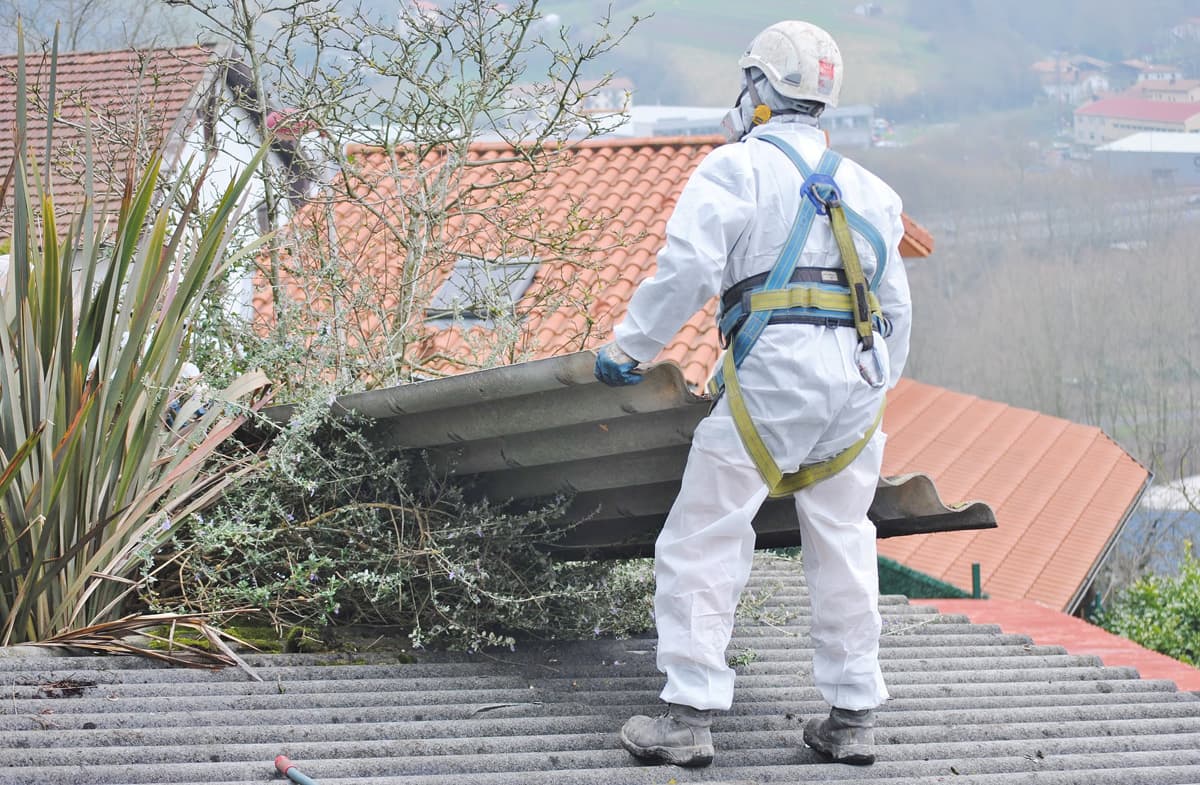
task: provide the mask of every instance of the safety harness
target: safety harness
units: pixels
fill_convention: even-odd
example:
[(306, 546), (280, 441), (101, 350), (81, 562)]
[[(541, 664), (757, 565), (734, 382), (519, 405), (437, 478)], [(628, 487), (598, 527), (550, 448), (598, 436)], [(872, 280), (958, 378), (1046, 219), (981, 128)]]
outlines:
[[(736, 372), (768, 324), (801, 323), (834, 327), (853, 326), (859, 338), (859, 370), (872, 386), (881, 387), (885, 381), (874, 348), (873, 321), (883, 322), (882, 310), (874, 292), (883, 274), (888, 253), (879, 230), (842, 202), (840, 191), (833, 177), (843, 157), (827, 149), (814, 171), (793, 148), (777, 136), (756, 136), (784, 152), (804, 177), (801, 204), (786, 243), (772, 270), (737, 283), (722, 296), (718, 324), (725, 353), (722, 365), (709, 384), (709, 391), (716, 396), (726, 394), (739, 436), (774, 497), (786, 496), (835, 474), (851, 464), (874, 435), (882, 418), (883, 406), (862, 438), (827, 461), (801, 466), (795, 473), (783, 474), (765, 444), (748, 412)], [(828, 217), (842, 260), (842, 268), (797, 267), (817, 215)], [(872, 280), (867, 282), (850, 232), (859, 233), (873, 248), (877, 262)], [(869, 353), (875, 362), (874, 379), (861, 361), (862, 353)]]

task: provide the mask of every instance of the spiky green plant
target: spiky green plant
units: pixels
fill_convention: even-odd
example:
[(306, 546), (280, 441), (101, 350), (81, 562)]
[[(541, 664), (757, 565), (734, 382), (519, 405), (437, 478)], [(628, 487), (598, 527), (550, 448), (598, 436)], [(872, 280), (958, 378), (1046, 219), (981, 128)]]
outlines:
[[(187, 356), (189, 314), (231, 258), (256, 251), (253, 246), (230, 251), (230, 239), (241, 195), (261, 158), (252, 161), (202, 220), (196, 215), (203, 171), (187, 189), (182, 176), (166, 194), (158, 192), (161, 158), (155, 156), (140, 174), (128, 176), (118, 216), (100, 215), (88, 200), (74, 217), (56, 214), (48, 164), (44, 176), (28, 164), (23, 51), (18, 53), (16, 161), (0, 187), (0, 206), (13, 196), (9, 271), (0, 300), (0, 592), (0, 645), (37, 640), (118, 617), (136, 584), (139, 555), (169, 539), (174, 523), (213, 499), (238, 470), (232, 463), (211, 460), (247, 412), (243, 403), (267, 385), (261, 373), (246, 374), (224, 390), (184, 389), (180, 375)], [(50, 151), (55, 118), (51, 75), (46, 147)], [(91, 184), (92, 163), (89, 159), (84, 180)]]

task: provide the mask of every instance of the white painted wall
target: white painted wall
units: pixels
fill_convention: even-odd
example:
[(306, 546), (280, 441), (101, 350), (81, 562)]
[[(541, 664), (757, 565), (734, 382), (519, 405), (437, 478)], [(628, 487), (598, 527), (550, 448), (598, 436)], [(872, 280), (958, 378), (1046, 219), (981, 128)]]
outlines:
[[(235, 105), (231, 94), (226, 87), (218, 103), (215, 151), (209, 151), (205, 138), (205, 128), (201, 117), (193, 123), (180, 148), (175, 173), (182, 172), (184, 166), (191, 159), (190, 171), (197, 171), (211, 152), (212, 160), (202, 191), (201, 210), (214, 207), (228, 188), (244, 171), (262, 143), (262, 137), (249, 113)], [(257, 237), (261, 233), (266, 187), (261, 177), (253, 177), (242, 197), (240, 223), (247, 238)], [(246, 320), (253, 319), (253, 281), (249, 274), (234, 284), (233, 307)], [(282, 228), (291, 218), (293, 210), (286, 193), (277, 194), (280, 209), (275, 227), (264, 227), (271, 230)], [(284, 162), (272, 152), (269, 157), (272, 167), (281, 168)]]

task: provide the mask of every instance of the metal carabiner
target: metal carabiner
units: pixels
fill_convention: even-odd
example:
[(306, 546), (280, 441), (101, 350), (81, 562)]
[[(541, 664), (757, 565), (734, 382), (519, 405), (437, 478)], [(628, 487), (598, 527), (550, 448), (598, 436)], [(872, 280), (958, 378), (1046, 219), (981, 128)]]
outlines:
[(836, 206), (841, 200), (841, 192), (835, 180), (829, 175), (815, 172), (807, 177), (801, 186), (801, 195), (811, 201), (818, 215), (824, 216), (829, 214), (830, 206)]
[[(879, 389), (884, 387), (887, 381), (886, 375), (878, 354), (878, 348), (873, 346), (865, 351), (860, 343), (855, 354), (856, 365), (861, 377), (865, 380), (872, 389)], [(864, 359), (864, 354), (870, 354), (872, 362), (869, 366)]]

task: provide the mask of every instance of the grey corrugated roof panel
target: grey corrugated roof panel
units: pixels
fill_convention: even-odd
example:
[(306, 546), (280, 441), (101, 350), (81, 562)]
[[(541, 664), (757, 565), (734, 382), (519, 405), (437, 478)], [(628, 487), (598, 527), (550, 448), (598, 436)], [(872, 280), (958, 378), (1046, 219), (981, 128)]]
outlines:
[[(994, 642), (984, 635), (925, 635), (884, 638), (879, 656), (887, 661), (937, 659), (944, 664), (946, 646), (953, 646), (958, 658), (1004, 658), (1029, 662), (1031, 657), (1067, 656), (1063, 647), (1034, 645), (1020, 642), (1020, 636), (995, 636)], [(373, 690), (387, 684), (395, 685), (396, 661), (389, 664), (306, 667), (296, 664), (284, 667), (258, 666), (256, 671), (275, 680), (286, 680), (296, 685), (351, 690)], [(479, 675), (472, 671), (472, 664), (438, 665), (409, 664), (405, 666), (406, 688), (419, 690), (453, 677), (460, 689), (485, 683), (492, 688), (522, 681), (523, 676)], [(119, 685), (126, 694), (142, 688), (196, 685), (195, 679), (185, 670), (122, 670), (97, 667), (88, 663), (89, 680), (99, 685)], [(777, 630), (771, 629), (758, 636), (735, 635), (731, 644), (733, 648), (753, 648), (759, 658), (752, 664), (756, 673), (782, 658), (789, 662), (812, 651), (806, 636), (777, 637)], [(52, 667), (41, 663), (26, 665), (17, 676), (9, 676), (5, 684), (14, 690), (7, 697), (14, 697), (24, 689), (71, 679), (81, 665), (72, 666), (69, 661), (56, 661)], [(630, 672), (650, 672), (651, 648), (649, 642), (637, 640), (630, 647), (641, 645), (639, 653), (645, 661), (641, 667), (628, 656), (633, 649), (614, 653), (621, 658), (620, 664), (602, 663), (574, 666), (571, 678), (599, 677)], [(245, 689), (243, 677), (220, 678), (224, 673), (218, 672), (205, 679), (203, 689), (208, 693)], [(260, 684), (255, 690), (270, 692), (268, 685)]]
[[(307, 742), (310, 756), (356, 761), (360, 770), (379, 771), (377, 761), (387, 761), (395, 773), (421, 774), (432, 765), (444, 771), (478, 771), (481, 764), (493, 766), (502, 758), (542, 755), (586, 760), (604, 755), (603, 747), (611, 737), (608, 732), (593, 732), (496, 738), (456, 736), (450, 739)], [(1084, 740), (1043, 735), (1034, 737), (1043, 756), (1158, 752), (1164, 757), (1159, 763), (1200, 762), (1200, 732), (1171, 734), (1164, 740), (1136, 732), (1146, 726), (1124, 727), (1119, 723), (1107, 734)], [(128, 748), (93, 751), (88, 772), (135, 763), (140, 766), (168, 765), (185, 766), (199, 760), (253, 761), (272, 757), (278, 743), (171, 746), (140, 745), (134, 758)], [(901, 742), (899, 737), (880, 737), (882, 742), (891, 742), (893, 751), (903, 750), (907, 757), (892, 762), (954, 758), (1006, 758), (1027, 754), (1030, 736), (999, 741), (980, 739), (953, 741), (927, 735), (918, 741)], [(740, 757), (739, 753), (786, 756), (794, 738), (794, 727), (773, 730), (724, 732), (722, 750), (726, 757)], [(11, 766), (45, 769), (72, 765), (78, 759), (70, 749), (24, 750), (10, 762)], [(530, 762), (514, 760), (507, 765)]]
[[(31, 765), (17, 762), (33, 750), (53, 750), (58, 754), (79, 755), (78, 748), (149, 747), (188, 747), (222, 745), (235, 738), (240, 744), (302, 743), (316, 737), (331, 743), (384, 740), (477, 738), (487, 734), (491, 720), (452, 720), (405, 722), (312, 723), (240, 725), (227, 723), (203, 726), (165, 726), (131, 729), (93, 729), (85, 735), (68, 730), (11, 731), (10, 744), (15, 753), (5, 759), (7, 765)], [(1103, 737), (1119, 729), (1122, 735), (1175, 735), (1182, 727), (1197, 732), (1196, 717), (1181, 723), (1180, 718), (1123, 719), (1115, 725), (1112, 719), (1009, 723), (1003, 734), (1006, 739)], [(954, 723), (937, 726), (916, 723), (906, 726), (891, 723), (880, 736), (880, 743), (899, 744), (927, 743), (931, 737), (952, 741), (984, 740), (996, 737), (995, 723), (985, 724)], [(602, 715), (552, 717), (508, 718), (505, 730), (513, 736), (530, 737), (575, 734), (611, 734), (611, 720)], [(770, 715), (734, 715), (723, 719), (722, 726), (727, 733), (791, 727), (784, 714)], [(1116, 695), (1105, 700), (1151, 703), (1156, 694)], [(939, 700), (938, 705), (952, 709), (968, 700), (988, 702), (986, 698)], [(901, 711), (905, 701), (892, 700), (891, 709)], [(1101, 702), (1098, 695), (1078, 695), (1075, 700), (1088, 698)], [(99, 763), (99, 755), (88, 753), (90, 763)], [(44, 766), (48, 758), (28, 758)], [(1060, 702), (1063, 696), (1046, 696)], [(1160, 702), (1168, 699), (1159, 693)]]
[[(1164, 681), (1143, 681), (1129, 668), (1110, 668), (982, 626), (890, 601), (880, 609), (898, 632), (881, 639), (883, 670), (894, 698), (878, 714), (879, 761), (869, 769), (823, 764), (799, 742), (802, 721), (826, 710), (811, 681), (805, 607), (789, 621), (791, 636), (752, 618), (739, 620), (733, 645), (759, 646), (764, 658), (741, 668), (734, 707), (713, 728), (719, 753), (714, 767), (699, 771), (640, 767), (616, 744), (616, 730), (629, 713), (654, 709), (661, 678), (654, 670), (651, 638), (525, 644), (514, 652), (422, 653), (416, 663), (401, 663), (388, 653), (325, 655), (247, 655), (264, 682), (250, 682), (242, 671), (176, 670), (133, 658), (0, 658), (0, 681), (7, 693), (0, 705), (0, 785), (64, 785), (68, 783), (263, 783), (283, 781), (272, 771), (273, 756), (284, 753), (320, 785), (589, 785), (748, 782), (877, 782), (904, 785), (942, 781), (1002, 785), (1021, 782), (1150, 785), (1200, 781), (1200, 700)], [(807, 602), (797, 561), (759, 558), (753, 585), (759, 591), (782, 581), (785, 588), (768, 597), (768, 607)], [(42, 684), (50, 697), (32, 698)]]
[[(566, 557), (619, 557), (651, 554), (654, 538), (677, 494), (693, 431), (712, 405), (709, 399), (691, 393), (678, 367), (668, 363), (649, 368), (638, 385), (613, 389), (598, 383), (593, 376), (594, 352), (579, 353), (340, 397), (334, 406), (372, 418), (371, 435), (381, 443), (427, 451), (436, 467), (471, 481), (470, 491), (497, 500), (533, 500), (567, 493), (572, 501), (562, 521), (571, 531), (553, 547)], [(947, 507), (929, 478), (920, 474), (881, 479), (870, 514), (881, 537), (996, 526), (994, 512), (981, 501)], [(799, 534), (791, 499), (766, 501), (755, 520), (759, 548), (799, 545)], [(281, 422), (291, 416), (291, 406), (269, 408), (265, 414)]]
[[(191, 694), (126, 697), (110, 697), (101, 685), (88, 697), (76, 698), (69, 711), (101, 715), (111, 712), (129, 714), (144, 711), (150, 714), (179, 711), (179, 701), (186, 701), (191, 712), (283, 710), (302, 701), (304, 708), (333, 710), (361, 708), (410, 709), (407, 717), (425, 719), (449, 718), (479, 707), (490, 707), (501, 714), (578, 714), (587, 700), (602, 701), (605, 705), (635, 708), (644, 704), (646, 694), (654, 695), (661, 686), (660, 679), (648, 676), (589, 691), (546, 685), (538, 689), (452, 690), (338, 693), (287, 691), (278, 695), (199, 695)], [(1063, 667), (1004, 671), (981, 679), (972, 677), (970, 671), (947, 671), (938, 675), (888, 670), (889, 682), (898, 688), (908, 685), (939, 685), (991, 683), (1027, 684), (1026, 692), (1050, 680), (1104, 681), (1137, 676), (1128, 670)], [(738, 686), (742, 700), (772, 704), (790, 701), (819, 701), (817, 693), (798, 690), (796, 680), (810, 680), (808, 667), (799, 667), (789, 676), (756, 676), (748, 673)], [(13, 699), (7, 705), (13, 713), (32, 715), (47, 707), (46, 699)], [(1195, 711), (1195, 707), (1177, 709), (1184, 714)]]
[[(1165, 768), (1173, 772), (1192, 766), (1192, 784), (1200, 763), (1200, 750), (1159, 751), (1142, 749), (1102, 752), (1084, 744), (1084, 752), (1064, 753), (1046, 740), (1028, 741), (1017, 750), (1001, 749), (1002, 755), (990, 756), (989, 744), (949, 744), (950, 755), (931, 759), (894, 761), (881, 759), (871, 768), (837, 766), (834, 772), (816, 763), (815, 753), (805, 749), (785, 748), (728, 749), (723, 756), (729, 763), (723, 770), (688, 772), (623, 767), (623, 750), (497, 753), (489, 755), (441, 755), (376, 758), (326, 758), (298, 768), (321, 784), (336, 776), (338, 782), (383, 783), (500, 783), (513, 782), (604, 783), (622, 782), (663, 784), (668, 778), (680, 783), (717, 780), (751, 782), (828, 782), (831, 773), (841, 781), (860, 782), (906, 778), (927, 782), (931, 776), (1037, 773), (1044, 777), (1057, 773), (1065, 779), (1035, 779), (1039, 782), (1092, 782), (1094, 772), (1119, 772), (1125, 777), (1112, 782), (1143, 783), (1138, 768)], [(231, 782), (270, 782), (255, 762), (208, 761), (195, 763), (87, 766), (67, 773), (58, 768), (43, 785), (76, 785), (80, 783), (201, 783), (223, 778)], [(30, 782), (0, 772), (0, 785), (26, 785)]]
[[(1036, 663), (1097, 664), (1095, 658), (1074, 658), (1059, 651), (1046, 651), (1019, 646), (1006, 647), (956, 646), (957, 660), (941, 659), (945, 648), (927, 647), (882, 648), (881, 656), (894, 671), (921, 669), (928, 662), (936, 660), (942, 669), (965, 662), (996, 670)], [(243, 680), (208, 679), (201, 685), (186, 677), (164, 680), (157, 673), (115, 672), (91, 670), (88, 681), (105, 688), (106, 698), (160, 695), (167, 688), (173, 695), (200, 694), (211, 696), (225, 694), (269, 694), (278, 687), (266, 681), (248, 687)], [(393, 665), (387, 677), (342, 676), (297, 668), (262, 670), (261, 674), (273, 681), (287, 680), (293, 686), (291, 692), (389, 692), (397, 690)], [(755, 676), (778, 675), (793, 672), (796, 659), (812, 652), (805, 641), (776, 641), (770, 649), (754, 642), (755, 661), (747, 669)], [(7, 699), (41, 699), (44, 685), (71, 681), (77, 670), (29, 671), (5, 684)], [(455, 677), (458, 690), (479, 689), (519, 689), (528, 686), (522, 676), (471, 675)], [(570, 679), (581, 687), (590, 686), (592, 681), (616, 678), (632, 678), (631, 674), (606, 665), (573, 668)], [(444, 685), (446, 677), (414, 677), (406, 679), (403, 691), (423, 692)], [(733, 649), (746, 648), (735, 639)], [(642, 668), (639, 673), (650, 673), (650, 669)]]
[[(958, 785), (1082, 785), (1129, 785), (1128, 775), (1119, 770), (1088, 771), (1086, 778), (1080, 779), (1077, 773), (984, 774), (976, 775), (948, 772), (936, 778), (924, 777), (888, 777), (869, 780), (887, 785), (928, 785), (932, 782), (943, 782)], [(322, 779), (320, 785), (445, 785), (504, 785), (504, 774), (497, 778), (487, 775), (453, 775), (445, 778), (433, 777), (419, 780), (379, 778), (363, 779)], [(617, 783), (632, 785), (663, 785), (663, 779), (655, 779), (647, 772), (619, 778), (588, 777), (592, 772), (572, 773), (556, 778), (555, 773), (533, 773), (524, 781), (530, 785), (613, 785)], [(1163, 785), (1196, 785), (1195, 773), (1191, 766), (1161, 767), (1153, 767), (1153, 782)], [(702, 778), (689, 772), (677, 778), (678, 783), (703, 782), (707, 785), (755, 785), (766, 780), (756, 779)], [(862, 779), (842, 779), (838, 777), (819, 780), (827, 785), (861, 785)], [(240, 783), (224, 782), (204, 785), (241, 785)]]

